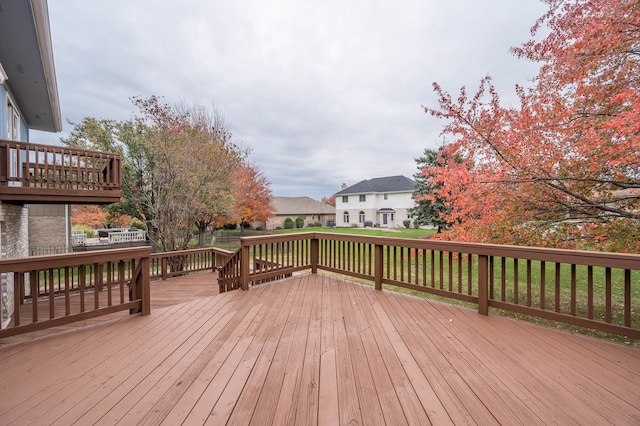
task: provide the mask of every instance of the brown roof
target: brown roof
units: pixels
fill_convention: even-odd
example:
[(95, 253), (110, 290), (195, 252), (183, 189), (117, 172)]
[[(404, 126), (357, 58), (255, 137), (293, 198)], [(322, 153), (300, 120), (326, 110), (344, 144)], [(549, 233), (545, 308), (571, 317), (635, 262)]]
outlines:
[(305, 214), (330, 215), (335, 214), (335, 207), (321, 202), (305, 196), (306, 197), (273, 197), (273, 202), (275, 215), (307, 215)]

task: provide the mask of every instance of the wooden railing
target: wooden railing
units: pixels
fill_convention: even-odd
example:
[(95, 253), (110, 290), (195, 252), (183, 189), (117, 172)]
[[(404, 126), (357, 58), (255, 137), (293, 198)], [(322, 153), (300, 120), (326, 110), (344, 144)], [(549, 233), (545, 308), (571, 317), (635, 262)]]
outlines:
[[(219, 270), (220, 291), (249, 287), (283, 275), (310, 269), (313, 274), (321, 270), (370, 281), (380, 290), (385, 285), (399, 287), (475, 304), (480, 314), (486, 315), (490, 307), (640, 339), (640, 255), (437, 241), (322, 233), (303, 233), (263, 237), (248, 237), (241, 239), (241, 250)], [(255, 266), (255, 259), (269, 260), (260, 267)]]
[[(66, 254), (5, 259), (0, 259), (0, 272), (3, 286), (13, 286), (13, 320), (9, 327), (0, 330), (0, 338), (69, 323), (125, 310), (146, 315), (150, 313), (149, 265), (151, 248), (147, 247), (138, 248), (118, 249), (97, 253)], [(23, 305), (30, 305), (28, 318), (23, 318), (21, 313)], [(56, 298), (63, 298), (65, 304), (56, 303)], [(93, 292), (88, 291), (92, 286)]]
[(121, 160), (119, 155), (115, 154), (56, 146), (35, 144), (15, 141), (0, 140), (0, 200), (6, 202), (74, 203), (83, 204), (101, 204), (118, 202), (121, 195)]
[(215, 272), (232, 257), (235, 253), (223, 249), (212, 247), (196, 249), (172, 252), (156, 253), (151, 255), (151, 278), (161, 278), (163, 281), (170, 277), (189, 274), (194, 272), (210, 270)]

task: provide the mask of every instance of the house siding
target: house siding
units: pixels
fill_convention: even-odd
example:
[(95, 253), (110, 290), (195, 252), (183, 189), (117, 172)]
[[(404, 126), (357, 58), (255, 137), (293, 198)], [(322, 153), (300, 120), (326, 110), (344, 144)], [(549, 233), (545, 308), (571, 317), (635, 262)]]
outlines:
[(71, 220), (70, 205), (32, 204), (29, 208), (29, 253), (33, 255), (50, 253), (52, 246), (67, 251), (71, 246), (70, 238)]
[[(359, 226), (364, 226), (359, 221), (359, 215), (362, 210), (365, 214), (364, 221), (370, 221), (383, 227), (402, 227), (404, 220), (409, 219), (408, 211), (413, 205), (412, 192), (401, 192), (397, 193), (387, 193), (388, 197), (384, 200), (384, 194), (380, 193), (370, 193), (366, 194), (366, 202), (359, 202), (359, 194), (349, 194), (348, 202), (344, 203), (341, 196), (336, 197), (336, 226), (348, 227), (355, 223)], [(394, 209), (392, 221), (389, 213), (386, 224), (383, 223), (383, 213), (379, 212), (380, 209)], [(344, 222), (344, 214), (346, 211), (349, 215), (349, 222)]]

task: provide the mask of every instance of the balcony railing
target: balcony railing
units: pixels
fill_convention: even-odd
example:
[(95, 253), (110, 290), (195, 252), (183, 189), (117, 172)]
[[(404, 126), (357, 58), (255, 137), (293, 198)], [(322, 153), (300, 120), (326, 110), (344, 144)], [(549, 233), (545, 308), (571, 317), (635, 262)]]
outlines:
[(48, 145), (43, 145), (14, 141), (0, 140), (0, 201), (11, 203), (100, 204), (117, 203), (121, 196), (121, 160), (119, 155), (115, 154)]
[(387, 285), (427, 293), (476, 305), (479, 313), (485, 315), (493, 308), (621, 335), (636, 339), (640, 338), (640, 255), (480, 244), (319, 233), (303, 233), (261, 237), (248, 237), (241, 239), (241, 249), (219, 272), (220, 292), (240, 288), (247, 290), (251, 286), (302, 270), (322, 270), (372, 282), (378, 290)]

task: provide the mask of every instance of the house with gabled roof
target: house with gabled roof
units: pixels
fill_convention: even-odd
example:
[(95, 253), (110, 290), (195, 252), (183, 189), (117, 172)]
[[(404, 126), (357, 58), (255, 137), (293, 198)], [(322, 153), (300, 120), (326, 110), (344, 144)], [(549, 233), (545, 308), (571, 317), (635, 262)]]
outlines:
[(253, 224), (254, 226), (264, 226), (265, 229), (275, 229), (279, 227), (284, 228), (285, 219), (290, 219), (295, 223), (297, 218), (302, 218), (304, 222), (305, 227), (316, 223), (320, 223), (324, 226), (329, 226), (335, 224), (335, 207), (325, 203), (318, 201), (306, 196), (298, 197), (282, 197), (276, 196), (271, 200), (274, 207), (274, 214), (265, 224)]
[(296, 197), (281, 197), (277, 196), (273, 197), (274, 215), (266, 224), (266, 229), (274, 229), (278, 227), (284, 227), (284, 223), (287, 218), (291, 218), (294, 222), (299, 218), (304, 219), (304, 226), (308, 226), (319, 222), (323, 226), (327, 226), (335, 222), (335, 207), (325, 203), (318, 201), (306, 196)]
[(355, 224), (362, 227), (370, 223), (376, 226), (393, 228), (394, 227), (402, 227), (404, 220), (410, 219), (409, 210), (415, 205), (412, 197), (415, 187), (415, 181), (404, 176), (399, 175), (365, 180), (348, 187), (344, 183), (342, 190), (336, 194), (336, 226), (349, 227)]

